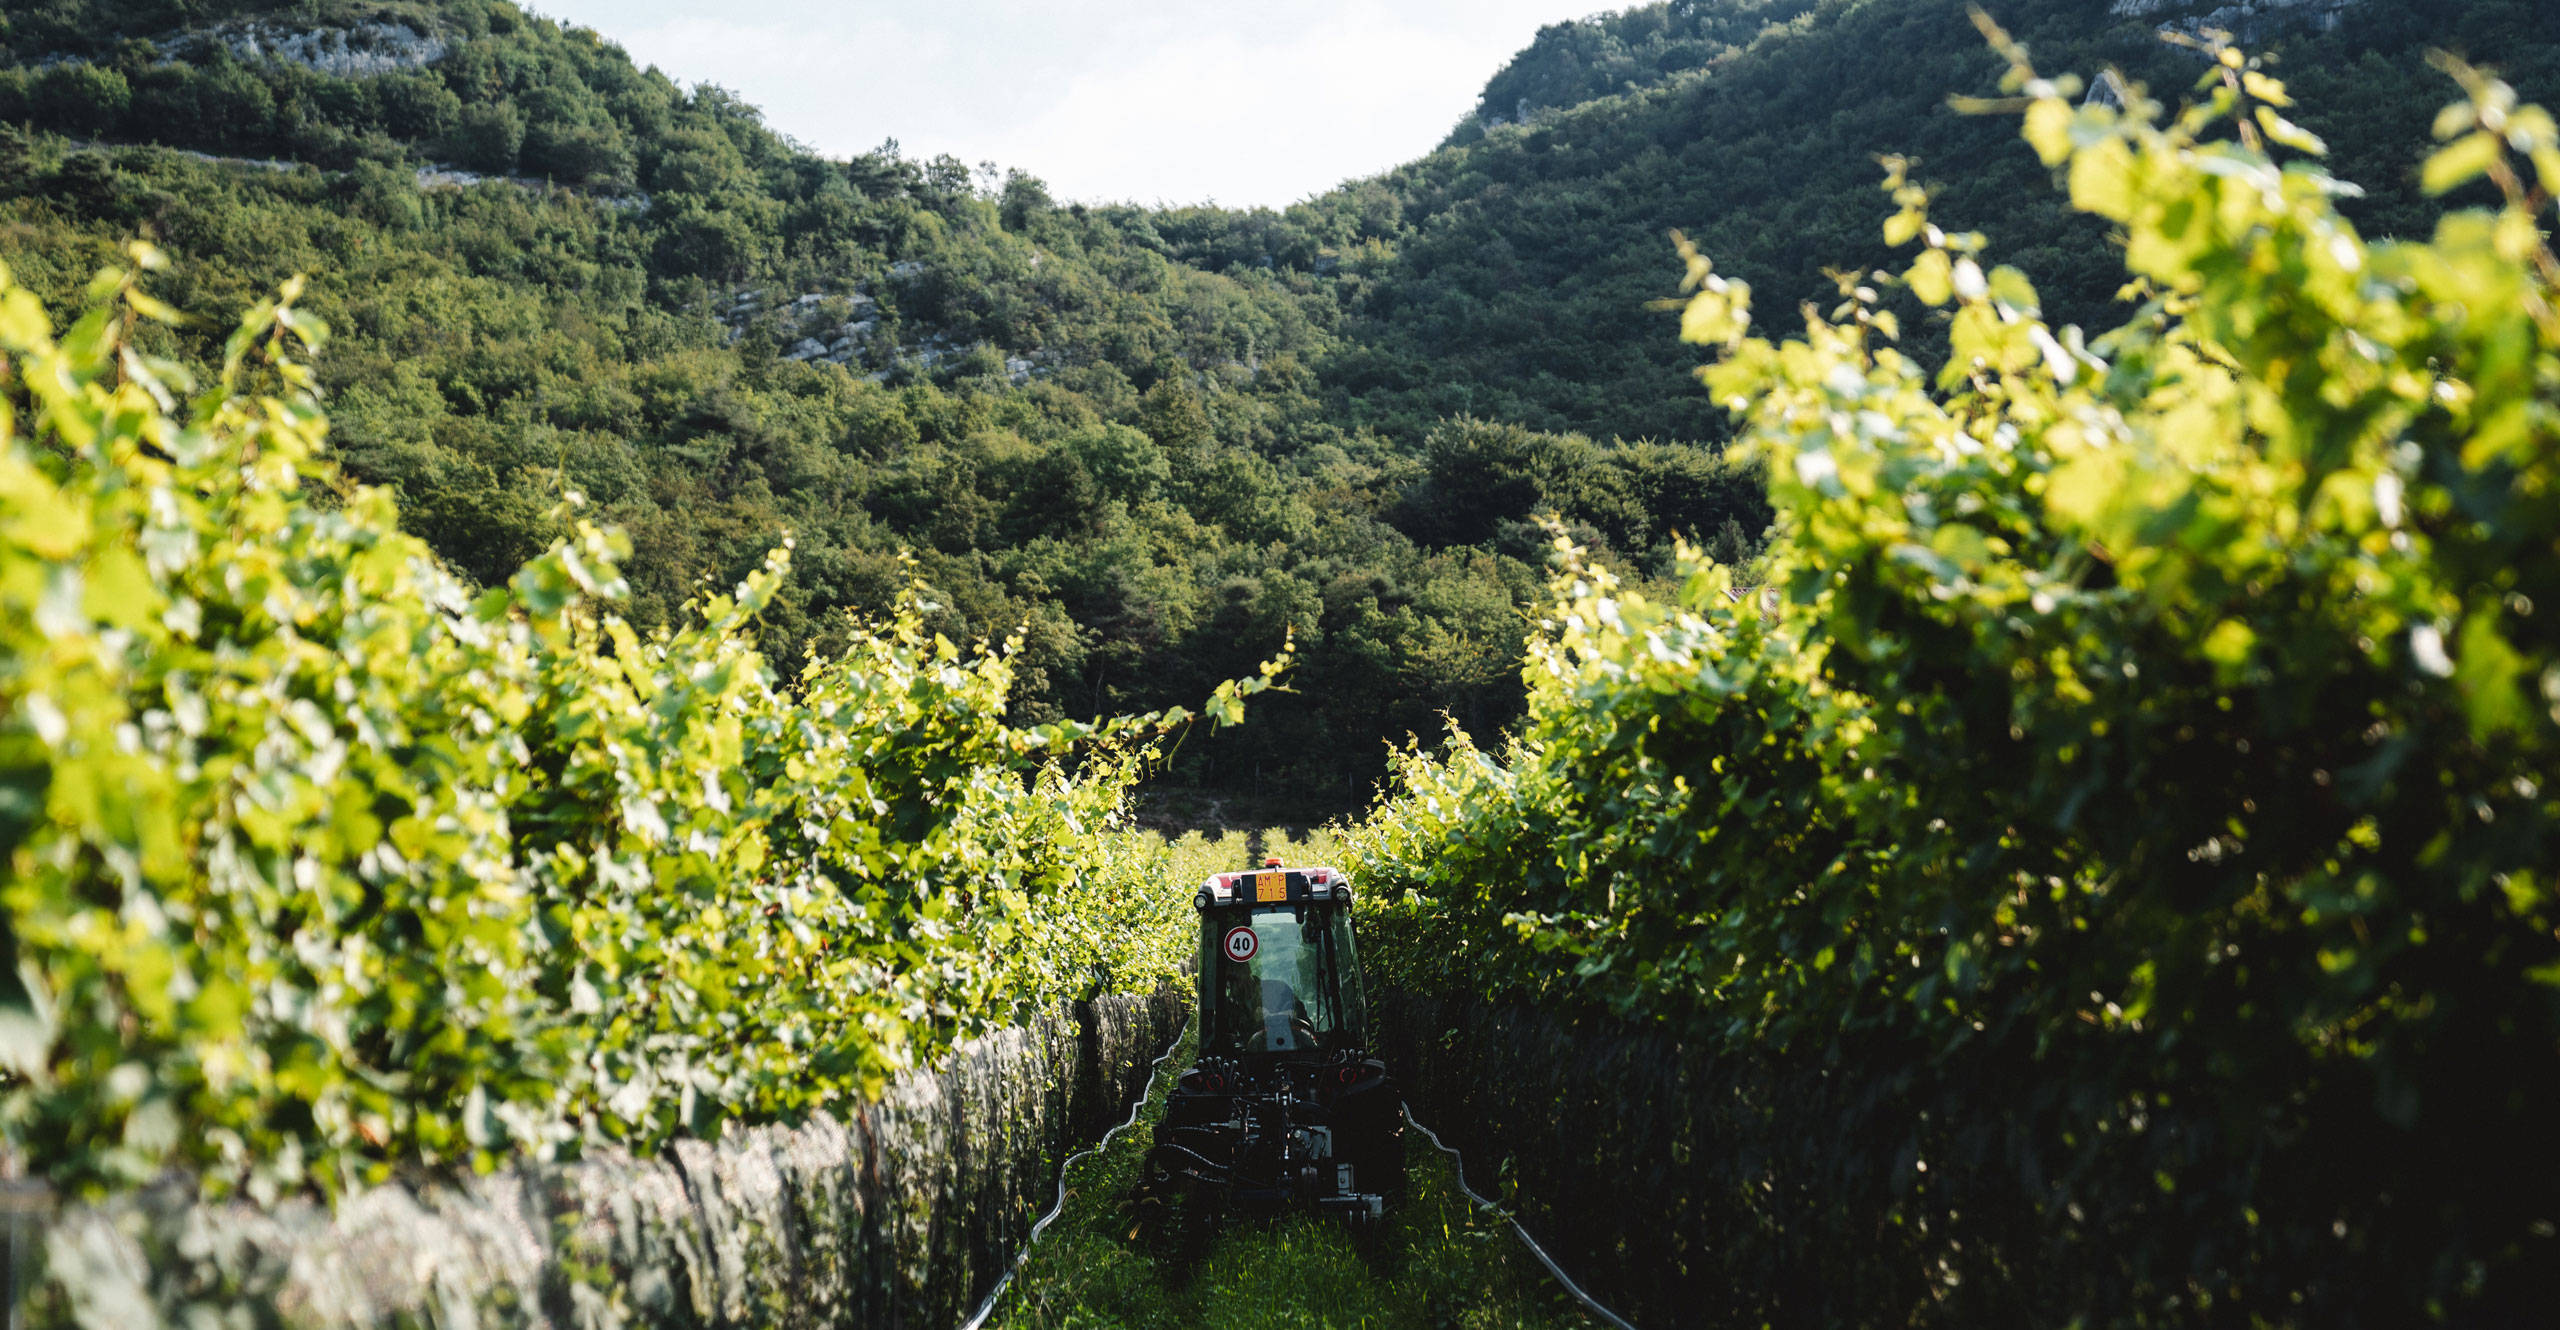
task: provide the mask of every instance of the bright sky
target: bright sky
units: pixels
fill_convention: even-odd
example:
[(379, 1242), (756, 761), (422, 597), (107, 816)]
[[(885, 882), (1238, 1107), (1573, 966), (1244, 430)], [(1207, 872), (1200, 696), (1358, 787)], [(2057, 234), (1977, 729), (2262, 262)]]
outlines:
[(1040, 176), (1061, 200), (1283, 205), (1424, 154), (1469, 112), (1485, 81), (1543, 25), (1614, 6), (1610, 0), (940, 0), (723, 0), (531, 0), (536, 11), (592, 28), (681, 83), (716, 82), (763, 109), (771, 126), (830, 157), (854, 156), (893, 136), (914, 159), (948, 151), (973, 165), (987, 159)]

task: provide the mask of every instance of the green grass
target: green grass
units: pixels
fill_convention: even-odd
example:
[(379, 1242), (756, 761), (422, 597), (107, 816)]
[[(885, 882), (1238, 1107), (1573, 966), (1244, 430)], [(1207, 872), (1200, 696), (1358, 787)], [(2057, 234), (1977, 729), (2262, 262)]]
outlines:
[[(1309, 1216), (1232, 1226), (1195, 1265), (1155, 1252), (1140, 1235), (1129, 1199), (1171, 1085), (1171, 1074), (1161, 1077), (1138, 1123), (1105, 1151), (1070, 1170), (1067, 1206), (1033, 1252), (988, 1324), (1008, 1330), (1209, 1330), (1316, 1327), (1368, 1330), (1539, 1330), (1596, 1325), (1540, 1268), (1499, 1218), (1479, 1211), (1459, 1191), (1447, 1161), (1416, 1133), (1408, 1133), (1409, 1197), (1371, 1242), (1357, 1244), (1344, 1224)], [(1188, 1031), (1166, 1070), (1188, 1066), (1195, 1040)]]

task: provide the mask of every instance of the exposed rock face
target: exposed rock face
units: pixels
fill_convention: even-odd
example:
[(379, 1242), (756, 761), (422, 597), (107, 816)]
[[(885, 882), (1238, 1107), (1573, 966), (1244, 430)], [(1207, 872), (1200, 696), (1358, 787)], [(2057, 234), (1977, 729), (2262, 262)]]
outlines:
[(2228, 31), (2241, 44), (2253, 44), (2297, 31), (2327, 32), (2336, 29), (2348, 11), (2364, 0), (2239, 0), (2235, 4), (2205, 0), (2115, 0), (2110, 11), (2116, 17), (2154, 19), (2166, 28), (2194, 35), (2210, 30)]
[(409, 1326), (628, 1328), (894, 1326), (954, 1326), (999, 1276), (1048, 1202), (1057, 1160), (1113, 1123), (1145, 1085), (1150, 1058), (1173, 1040), (1187, 1014), (1184, 996), (1170, 988), (1145, 997), (1115, 996), (965, 1045), (940, 1072), (909, 1074), (851, 1117), (734, 1131), (718, 1142), (683, 1141), (655, 1160), (610, 1153), (572, 1164), (530, 1164), (468, 1182), (375, 1188), (329, 1212), (314, 1203), (200, 1205), (180, 1182), (57, 1217), (46, 1236), (47, 1271), (29, 1323), (131, 1326), (256, 1325), (295, 1330), (381, 1330)]
[[(822, 362), (871, 371), (865, 377), (883, 383), (901, 371), (934, 374), (963, 362), (979, 346), (944, 332), (907, 324), (896, 337), (883, 332), (881, 308), (864, 284), (856, 283), (849, 293), (808, 292), (781, 299), (754, 287), (734, 293), (717, 314), (733, 344), (754, 327), (762, 327), (784, 346), (781, 358), (801, 362)], [(1052, 374), (1063, 357), (1052, 347), (1002, 352), (1002, 371), (1017, 385)], [(914, 281), (929, 269), (921, 262), (906, 260), (891, 264), (886, 275), (893, 284)]]
[(420, 190), (467, 189), (486, 183), (494, 182), (535, 193), (576, 194), (587, 198), (601, 208), (633, 216), (646, 215), (654, 202), (646, 191), (624, 188), (594, 189), (560, 185), (550, 180), (519, 174), (483, 174), (447, 164), (430, 164), (416, 169), (413, 176)]
[(206, 42), (223, 45), (242, 60), (279, 59), (339, 77), (360, 78), (425, 67), (443, 58), (460, 39), (427, 34), (399, 23), (369, 22), (342, 28), (295, 29), (271, 22), (252, 20), (228, 24), (160, 43), (164, 54), (184, 54)]
[(808, 292), (777, 302), (769, 302), (769, 293), (757, 287), (736, 292), (718, 315), (733, 343), (761, 320), (790, 345), (785, 357), (794, 360), (826, 359), (836, 363), (850, 363), (878, 330), (878, 304), (859, 282), (847, 294)]

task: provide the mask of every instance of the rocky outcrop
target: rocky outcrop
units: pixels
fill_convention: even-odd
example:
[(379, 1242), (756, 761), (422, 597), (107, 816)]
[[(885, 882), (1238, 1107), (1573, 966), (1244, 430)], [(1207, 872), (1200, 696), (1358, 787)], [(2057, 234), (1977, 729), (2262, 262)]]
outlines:
[(761, 322), (785, 345), (784, 358), (799, 361), (822, 361), (845, 365), (858, 364), (880, 330), (879, 305), (860, 282), (849, 293), (805, 292), (767, 307), (768, 292), (756, 287), (736, 292), (718, 315), (733, 343)]
[[(737, 291), (717, 313), (732, 344), (753, 328), (763, 327), (783, 349), (784, 360), (829, 363), (867, 372), (870, 380), (883, 383), (902, 370), (932, 375), (967, 358), (980, 344), (908, 325), (902, 338), (884, 333), (882, 310), (866, 284), (858, 282), (846, 293), (808, 292), (777, 301), (759, 287)], [(1014, 384), (1053, 374), (1058, 354), (1045, 347), (1002, 354), (1003, 371)], [(914, 281), (928, 271), (927, 265), (911, 259), (890, 264), (886, 275), (892, 284)]]
[(395, 1326), (576, 1327), (580, 1330), (955, 1325), (1005, 1270), (1048, 1198), (1058, 1160), (1114, 1123), (1185, 1019), (1185, 999), (1171, 988), (1146, 996), (1114, 996), (964, 1045), (940, 1071), (902, 1076), (879, 1101), (837, 1117), (731, 1131), (720, 1142), (682, 1141), (652, 1160), (614, 1152), (567, 1164), (525, 1164), (485, 1178), (376, 1187), (330, 1210), (314, 1203), (200, 1205), (182, 1182), (53, 1217), (44, 1241), (46, 1268), (28, 1324), (132, 1328), (250, 1324), (289, 1330), (388, 1330)]
[(361, 78), (426, 67), (444, 58), (460, 39), (425, 33), (400, 23), (369, 22), (343, 27), (299, 29), (269, 21), (245, 20), (161, 41), (163, 55), (184, 56), (200, 52), (206, 44), (220, 45), (242, 60), (274, 59), (301, 65), (319, 72), (345, 78)]
[(632, 216), (646, 215), (652, 207), (652, 198), (646, 191), (620, 186), (593, 188), (561, 185), (557, 181), (519, 174), (486, 174), (443, 163), (431, 163), (414, 170), (415, 183), (421, 191), (467, 189), (491, 182), (539, 194), (564, 194), (584, 197), (600, 208)]
[(2234, 4), (2211, 0), (2115, 0), (2109, 12), (2116, 17), (2155, 20), (2162, 28), (2196, 36), (2208, 31), (2229, 32), (2241, 45), (2255, 44), (2298, 32), (2328, 32), (2338, 27), (2348, 12), (2364, 0), (2238, 0)]

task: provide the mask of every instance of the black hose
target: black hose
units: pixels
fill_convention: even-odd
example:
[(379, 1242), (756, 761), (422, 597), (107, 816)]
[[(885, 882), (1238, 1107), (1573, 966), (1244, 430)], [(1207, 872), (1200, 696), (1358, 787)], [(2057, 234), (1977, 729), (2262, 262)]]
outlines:
[(1199, 1161), (1202, 1166), (1213, 1171), (1222, 1178), (1232, 1173), (1234, 1166), (1221, 1164), (1205, 1155), (1188, 1147), (1171, 1143), (1156, 1145), (1150, 1153), (1151, 1160), (1156, 1153), (1177, 1152)]
[(1555, 1280), (1586, 1307), (1618, 1330), (1635, 1330), (1634, 1326), (1597, 1301), (1570, 1278), (1558, 1264), (1515, 1218), (1487, 1199), (1474, 1192), (1465, 1182), (1463, 1157), (1428, 1128), (1415, 1119), (1408, 1104), (1403, 1110), (1406, 1122), (1425, 1135), (1433, 1145), (1451, 1157), (1459, 1189), (1482, 1208), (1502, 1215), (1512, 1230)]

